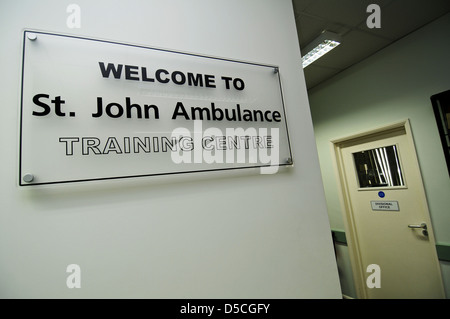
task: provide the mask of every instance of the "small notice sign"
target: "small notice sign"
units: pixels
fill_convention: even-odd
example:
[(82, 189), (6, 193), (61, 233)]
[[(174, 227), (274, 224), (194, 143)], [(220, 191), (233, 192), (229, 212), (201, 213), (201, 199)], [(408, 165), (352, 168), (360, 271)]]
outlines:
[(399, 208), (398, 201), (371, 201), (371, 204), (372, 210), (377, 211), (399, 211)]

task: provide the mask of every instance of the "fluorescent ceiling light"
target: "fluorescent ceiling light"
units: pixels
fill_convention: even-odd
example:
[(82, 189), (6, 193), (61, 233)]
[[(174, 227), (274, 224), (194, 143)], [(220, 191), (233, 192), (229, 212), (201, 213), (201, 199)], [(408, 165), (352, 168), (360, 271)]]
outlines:
[(320, 36), (313, 41), (308, 45), (305, 48), (304, 52), (308, 52), (302, 57), (302, 67), (304, 68), (330, 51), (336, 47), (340, 44), (341, 40), (339, 35), (328, 31), (323, 31)]

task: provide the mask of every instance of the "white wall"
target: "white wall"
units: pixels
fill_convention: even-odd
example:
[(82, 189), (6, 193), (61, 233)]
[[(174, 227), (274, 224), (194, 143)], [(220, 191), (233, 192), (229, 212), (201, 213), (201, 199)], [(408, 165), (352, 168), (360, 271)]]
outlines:
[[(147, 298), (337, 298), (341, 295), (308, 103), (300, 61), (300, 56), (291, 1), (257, 0), (237, 0), (215, 1), (204, 0), (102, 1), (29, 1), (1, 1), (0, 8), (1, 69), (0, 90), (2, 98), (0, 124), (1, 165), (0, 194), (2, 206), (0, 216), (0, 298), (140, 297)], [(254, 172), (214, 173), (79, 184), (24, 189), (17, 186), (18, 164), (18, 128), (22, 31), (24, 27), (139, 44), (243, 60), (279, 65), (288, 117), (295, 166), (276, 175), (260, 175)], [(81, 289), (68, 289), (66, 285), (66, 266), (73, 263), (81, 265)], [(66, 7), (74, 2), (81, 7), (81, 29), (68, 29)]]
[[(429, 206), (433, 226), (437, 243), (450, 244), (450, 216), (449, 212), (450, 202), (450, 181), (430, 99), (431, 95), (450, 89), (449, 62), (450, 43), (442, 39), (448, 39), (450, 30), (450, 13), (443, 17), (402, 39), (376, 54), (312, 90), (309, 95), (314, 126), (331, 225), (333, 229), (344, 230), (344, 225), (330, 147), (330, 140), (374, 128), (408, 118), (410, 119), (412, 130)], [(448, 271), (448, 263), (442, 263), (447, 294), (450, 294), (450, 282), (447, 275)]]

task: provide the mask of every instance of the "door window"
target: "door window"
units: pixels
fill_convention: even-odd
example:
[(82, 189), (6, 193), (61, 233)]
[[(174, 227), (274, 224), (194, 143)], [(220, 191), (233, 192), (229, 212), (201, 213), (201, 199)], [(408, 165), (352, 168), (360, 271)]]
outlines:
[(353, 153), (353, 156), (357, 173), (359, 185), (360, 188), (382, 187), (405, 186), (402, 171), (398, 157), (397, 146), (395, 145), (389, 146), (366, 150), (364, 151)]

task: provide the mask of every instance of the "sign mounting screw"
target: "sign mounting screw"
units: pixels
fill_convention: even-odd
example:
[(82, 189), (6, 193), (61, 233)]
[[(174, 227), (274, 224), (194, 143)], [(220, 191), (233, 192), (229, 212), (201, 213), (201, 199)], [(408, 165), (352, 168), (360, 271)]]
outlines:
[(27, 183), (31, 183), (34, 179), (34, 175), (32, 174), (27, 174), (23, 176), (23, 181)]
[(37, 39), (37, 35), (34, 33), (27, 33), (27, 38), (32, 41), (35, 41)]

